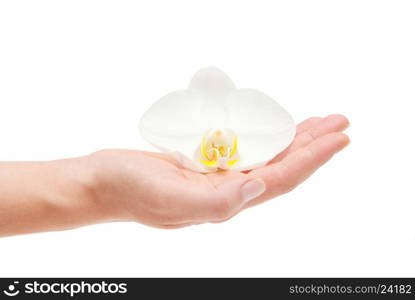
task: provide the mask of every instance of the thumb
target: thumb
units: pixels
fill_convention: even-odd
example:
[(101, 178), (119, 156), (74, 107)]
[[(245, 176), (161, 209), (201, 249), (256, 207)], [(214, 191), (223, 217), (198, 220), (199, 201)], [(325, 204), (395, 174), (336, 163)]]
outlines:
[(249, 177), (247, 178), (240, 178), (228, 181), (221, 184), (217, 186), (218, 198), (221, 203), (220, 208), (220, 216), (226, 219), (232, 216), (245, 206), (249, 202), (253, 200), (265, 192), (266, 187), (264, 181), (259, 178), (255, 178)]

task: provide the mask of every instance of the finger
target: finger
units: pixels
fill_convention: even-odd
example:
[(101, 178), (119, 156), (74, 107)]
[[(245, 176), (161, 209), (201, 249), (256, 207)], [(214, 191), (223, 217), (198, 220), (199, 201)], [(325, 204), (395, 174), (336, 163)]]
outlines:
[(345, 116), (333, 114), (314, 122), (314, 126), (309, 126), (304, 130), (298, 134), (292, 143), (288, 148), (278, 155), (268, 164), (271, 164), (280, 161), (286, 157), (286, 156), (307, 145), (318, 138), (329, 133), (335, 132), (339, 132), (345, 130), (349, 125), (349, 121)]
[(296, 135), (298, 135), (309, 129), (313, 127), (323, 119), (320, 117), (310, 117), (297, 125), (296, 131)]
[(315, 127), (312, 127), (300, 134), (295, 140), (290, 147), (294, 151), (308, 144), (314, 140), (320, 137), (329, 133), (342, 131), (348, 127), (349, 123), (348, 119), (342, 115), (329, 115), (318, 123)]
[(287, 192), (291, 190), (302, 182), (326, 162), (336, 153), (348, 145), (349, 141), (348, 136), (342, 133), (331, 133), (317, 139), (305, 147), (298, 150), (284, 159), (280, 162), (265, 167), (251, 172), (256, 176), (262, 178), (266, 184), (267, 191), (257, 199), (248, 204), (250, 206), (255, 205), (263, 201)]
[(164, 225), (155, 225), (151, 226), (154, 227), (162, 229), (180, 229), (186, 227), (192, 226), (194, 225), (198, 225), (201, 223), (182, 223), (182, 224)]
[(342, 133), (330, 133), (318, 139), (307, 146), (299, 150), (276, 165), (277, 172), (280, 172), (283, 179), (288, 186), (295, 186), (300, 183), (327, 161), (336, 153), (345, 147), (349, 142), (348, 136)]
[[(305, 132), (315, 126), (323, 120), (322, 118), (318, 117), (311, 117), (302, 122), (297, 125), (296, 131), (296, 135), (293, 142), (294, 143), (297, 138), (304, 132)], [(280, 160), (287, 155), (290, 151), (290, 147), (289, 147), (284, 150), (284, 151), (280, 153), (267, 164), (271, 164), (276, 162)]]

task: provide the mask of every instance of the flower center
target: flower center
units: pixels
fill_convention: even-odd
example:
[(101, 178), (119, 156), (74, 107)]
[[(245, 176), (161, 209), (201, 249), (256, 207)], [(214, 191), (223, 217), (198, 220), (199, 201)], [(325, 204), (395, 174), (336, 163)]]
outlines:
[(228, 169), (236, 164), (239, 160), (239, 156), (237, 152), (238, 144), (238, 140), (236, 134), (232, 131), (228, 129), (214, 129), (208, 131), (202, 138), (200, 146), (200, 153), (196, 153), (200, 162), (209, 167), (213, 168)]

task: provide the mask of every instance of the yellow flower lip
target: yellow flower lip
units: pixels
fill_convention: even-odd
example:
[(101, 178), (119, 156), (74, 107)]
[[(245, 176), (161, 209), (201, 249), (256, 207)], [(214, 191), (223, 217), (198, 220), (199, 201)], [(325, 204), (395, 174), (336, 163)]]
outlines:
[(238, 145), (238, 139), (236, 134), (232, 130), (228, 129), (210, 129), (203, 135), (202, 140), (200, 146), (200, 150), (196, 152), (196, 159), (204, 165), (209, 168), (214, 169), (229, 169), (234, 166), (239, 162)]

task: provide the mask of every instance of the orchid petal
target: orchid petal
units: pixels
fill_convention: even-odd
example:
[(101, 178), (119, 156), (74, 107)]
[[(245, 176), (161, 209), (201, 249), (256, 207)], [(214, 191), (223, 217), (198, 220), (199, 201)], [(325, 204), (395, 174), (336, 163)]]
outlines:
[(226, 99), (227, 117), (227, 122), (226, 126), (233, 129), (238, 134), (238, 147), (241, 152), (241, 163), (237, 170), (246, 170), (265, 165), (270, 160), (277, 154), (284, 150), (292, 141), (294, 137), (296, 128), (293, 119), (286, 110), (270, 97), (258, 91), (251, 89), (237, 89)]
[[(144, 115), (140, 123), (140, 130), (143, 137), (149, 142), (161, 150), (168, 152), (184, 167), (199, 172), (213, 172), (220, 168), (239, 170), (247, 170), (263, 166), (292, 142), (295, 134), (295, 124), (289, 113), (270, 97), (258, 91), (250, 89), (236, 89), (229, 77), (217, 68), (207, 68), (199, 71), (195, 74), (187, 90), (181, 90), (168, 94), (153, 105)], [(222, 141), (218, 144), (209, 146), (216, 154), (216, 158), (208, 157), (206, 150), (206, 134), (213, 129), (220, 129), (219, 132), (231, 133), (232, 139)]]
[(219, 103), (223, 103), (222, 98), (227, 96), (236, 88), (234, 84), (230, 78), (222, 71), (214, 67), (210, 67), (199, 70), (193, 77), (189, 85), (189, 89), (196, 91), (205, 97), (211, 100)]

